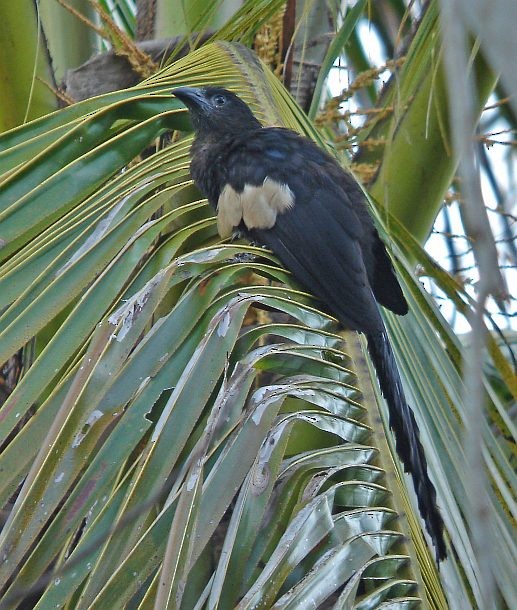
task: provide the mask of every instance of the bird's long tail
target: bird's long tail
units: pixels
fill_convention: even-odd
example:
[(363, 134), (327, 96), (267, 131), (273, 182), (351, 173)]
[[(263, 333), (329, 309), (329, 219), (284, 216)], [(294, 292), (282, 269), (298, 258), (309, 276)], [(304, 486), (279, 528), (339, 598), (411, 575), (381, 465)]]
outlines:
[(411, 473), (413, 480), (420, 512), (423, 518), (435, 548), (437, 562), (446, 557), (446, 550), (443, 535), (443, 522), (436, 504), (436, 490), (428, 475), (426, 458), (419, 436), (419, 429), (413, 413), (406, 401), (400, 376), (392, 349), (385, 330), (367, 335), (368, 349), (378, 375), (380, 387), (388, 405), (390, 426), (394, 431), (397, 452), (403, 463), (405, 471)]

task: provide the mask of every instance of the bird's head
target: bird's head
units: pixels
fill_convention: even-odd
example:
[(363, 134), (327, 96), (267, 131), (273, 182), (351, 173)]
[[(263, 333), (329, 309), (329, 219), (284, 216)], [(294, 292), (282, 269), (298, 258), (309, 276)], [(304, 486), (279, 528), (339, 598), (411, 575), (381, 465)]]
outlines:
[(182, 87), (173, 90), (171, 93), (186, 105), (190, 112), (192, 124), (197, 133), (234, 133), (239, 134), (247, 130), (261, 128), (260, 123), (254, 116), (247, 104), (236, 95), (228, 90), (218, 87), (194, 88)]

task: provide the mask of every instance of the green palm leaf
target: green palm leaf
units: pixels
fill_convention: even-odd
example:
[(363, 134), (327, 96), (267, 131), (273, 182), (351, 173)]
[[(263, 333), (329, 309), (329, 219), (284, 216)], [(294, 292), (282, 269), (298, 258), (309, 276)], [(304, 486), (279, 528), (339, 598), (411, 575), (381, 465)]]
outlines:
[[(146, 157), (132, 160), (165, 132), (188, 129), (186, 114), (168, 93), (176, 85), (222, 84), (241, 94), (265, 123), (283, 123), (318, 139), (318, 134), (271, 73), (243, 47), (217, 42), (187, 55), (136, 88), (87, 101), (0, 136), (2, 175), (0, 234), (2, 238), (0, 354), (4, 360), (32, 341), (35, 359), (1, 409), (0, 436), (8, 441), (0, 458), (2, 501), (17, 498), (0, 537), (7, 559), (0, 567), (0, 581), (6, 592), (0, 607), (13, 607), (33, 590), (38, 596), (35, 607), (114, 608), (243, 608), (260, 607), (304, 608), (326, 602), (337, 608), (446, 607), (444, 594), (409, 489), (394, 453), (375, 379), (363, 357), (364, 347), (356, 334), (342, 333), (264, 249), (218, 242), (211, 210), (192, 185), (188, 173), (189, 137), (184, 137)], [(412, 274), (410, 260), (429, 261), (397, 223), (392, 233), (412, 313), (404, 321), (385, 316), (419, 422), (450, 536), (458, 555), (442, 567), (463, 603), (476, 595), (476, 571), (465, 534), (463, 475), (467, 467), (456, 432), (463, 411), (455, 338)], [(486, 447), (493, 474), (494, 536), (511, 541), (510, 502), (512, 473), (508, 457), (487, 425)], [(498, 560), (501, 590), (509, 596), (513, 548), (508, 541)], [(281, 312), (281, 322), (264, 315), (263, 310)], [(495, 412), (505, 411), (492, 392)], [(447, 281), (439, 271), (432, 269), (438, 281)]]

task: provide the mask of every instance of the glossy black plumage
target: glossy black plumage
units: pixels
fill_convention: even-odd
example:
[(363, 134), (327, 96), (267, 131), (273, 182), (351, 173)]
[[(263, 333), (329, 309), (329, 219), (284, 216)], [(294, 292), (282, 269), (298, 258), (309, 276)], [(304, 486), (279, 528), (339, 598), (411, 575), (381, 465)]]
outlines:
[[(413, 475), (420, 510), (435, 546), (437, 559), (443, 559), (446, 553), (443, 538), (443, 522), (436, 506), (436, 493), (427, 473), (427, 465), (413, 413), (407, 404), (398, 370), (377, 303), (400, 315), (407, 313), (407, 305), (390, 260), (366, 207), (363, 193), (351, 175), (344, 171), (333, 158), (310, 141), (287, 129), (262, 127), (245, 103), (232, 93), (218, 88), (197, 89), (181, 88), (172, 92), (189, 107), (197, 136), (192, 147), (191, 173), (196, 183), (219, 213), (235, 207), (237, 228), (255, 242), (269, 247), (307, 290), (318, 296), (346, 328), (366, 333), (368, 348), (377, 372), (381, 389), (389, 408), (390, 424), (395, 433), (396, 447), (406, 470)], [(221, 227), (232, 223), (232, 217), (225, 217)]]

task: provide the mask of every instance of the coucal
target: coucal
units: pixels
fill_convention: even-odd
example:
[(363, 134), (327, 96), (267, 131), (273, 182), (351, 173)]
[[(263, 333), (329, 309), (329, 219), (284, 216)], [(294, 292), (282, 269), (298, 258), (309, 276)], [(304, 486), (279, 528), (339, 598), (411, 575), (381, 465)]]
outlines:
[(390, 260), (368, 211), (364, 195), (354, 178), (339, 165), (336, 160), (309, 140), (288, 129), (262, 126), (245, 103), (233, 93), (218, 87), (197, 88), (181, 87), (171, 92), (187, 106), (196, 135), (191, 151), (191, 173), (195, 182), (217, 212), (218, 231), (223, 239), (238, 231), (256, 243), (268, 247), (303, 286), (320, 299), (345, 328), (366, 334), (369, 352), (376, 369), (381, 389), (389, 408), (389, 423), (395, 434), (396, 448), (407, 472), (412, 474), (419, 507), (434, 545), (437, 561), (446, 557), (442, 519), (436, 505), (436, 493), (427, 471), (427, 464), (414, 415), (407, 403), (395, 359), (377, 303), (400, 315), (407, 314), (408, 307)]

